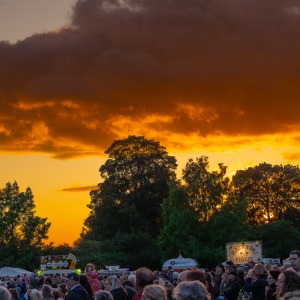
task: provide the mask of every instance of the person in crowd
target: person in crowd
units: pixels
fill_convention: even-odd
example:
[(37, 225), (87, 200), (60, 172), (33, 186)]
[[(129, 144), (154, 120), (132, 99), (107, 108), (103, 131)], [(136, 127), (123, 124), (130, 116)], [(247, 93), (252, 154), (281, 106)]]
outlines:
[(29, 279), (26, 273), (23, 274), (23, 279), (26, 285), (29, 283)]
[(258, 263), (253, 267), (252, 272), (248, 272), (247, 276), (251, 277), (247, 277), (243, 288), (245, 292), (253, 294), (252, 295), (252, 299), (255, 300), (264, 300), (265, 298), (265, 294), (266, 286), (268, 285), (267, 280), (268, 271), (264, 265), (260, 263)]
[(9, 288), (9, 291), (11, 295), (11, 300), (19, 300), (19, 293), (17, 289), (15, 288)]
[(280, 300), (299, 300), (300, 298), (300, 275), (296, 272), (293, 270), (288, 270), (281, 272), (278, 277), (278, 281), (277, 281), (276, 285), (278, 289), (279, 297)]
[(278, 268), (274, 268), (274, 269), (269, 270), (269, 273), (267, 277), (268, 286), (266, 290), (266, 300), (276, 300), (277, 298), (276, 281), (277, 283), (278, 277), (281, 272)]
[(50, 276), (49, 276), (45, 278), (44, 283), (44, 284), (48, 285), (52, 287), (52, 280)]
[(32, 289), (30, 295), (30, 300), (42, 300), (42, 295), (41, 291), (40, 291), (37, 289)]
[[(217, 285), (218, 289), (219, 290), (220, 290), (220, 286), (222, 281), (222, 275), (225, 271), (225, 268), (222, 263), (221, 263), (217, 265), (213, 274), (215, 284)], [(214, 295), (217, 296), (217, 295), (218, 294)]]
[(125, 281), (121, 282), (122, 286), (126, 289), (128, 296), (128, 300), (132, 300), (133, 298), (137, 293), (136, 289), (134, 287), (134, 283), (133, 283), (127, 279), (127, 278), (126, 276), (126, 280), (122, 279)]
[(237, 271), (233, 269), (229, 269), (231, 270), (228, 270), (223, 274), (221, 286), (220, 296), (224, 296), (227, 300), (237, 300), (238, 298), (239, 293), (243, 286), (243, 284), (237, 273)]
[(245, 280), (245, 271), (244, 267), (240, 266), (241, 267), (238, 267), (236, 271), (237, 271), (238, 276), (241, 280), (244, 286)]
[(214, 291), (212, 282), (210, 281), (209, 274), (207, 276), (205, 270), (202, 271), (198, 269), (193, 269), (187, 273), (186, 278), (187, 281), (193, 281), (198, 280), (204, 284), (207, 289), (209, 294), (209, 298), (212, 299), (214, 298)]
[(186, 278), (187, 274), (191, 271), (189, 270), (184, 270), (180, 272), (178, 276), (177, 283), (175, 284), (178, 284), (184, 281), (186, 281)]
[(120, 281), (118, 277), (114, 275), (113, 276), (109, 276), (107, 279), (107, 286), (109, 289), (109, 290), (113, 296), (114, 300), (128, 300), (128, 294), (125, 288), (122, 286)]
[(3, 300), (11, 300), (11, 295), (9, 291), (6, 287), (0, 286), (0, 299)]
[(85, 274), (80, 274), (80, 276), (79, 277), (81, 286), (86, 289), (91, 299), (94, 297), (94, 291), (92, 286), (88, 278)]
[(234, 263), (230, 260), (229, 260), (225, 262), (225, 268), (226, 270), (231, 269), (235, 268), (234, 267)]
[(98, 277), (99, 277), (97, 270), (95, 268), (94, 264), (90, 263), (88, 263), (85, 267), (85, 275), (87, 276), (88, 280), (92, 287), (94, 292), (95, 292), (101, 289), (101, 287), (100, 282)]
[(37, 289), (39, 289), (40, 290), (44, 284), (46, 278), (43, 277), (45, 276), (40, 276), (37, 283)]
[(63, 300), (64, 298), (63, 294), (57, 289), (53, 290), (52, 292), (54, 300)]
[(26, 300), (30, 300), (32, 298), (30, 297), (31, 291), (33, 289), (30, 288), (29, 287), (24, 295), (24, 299)]
[(292, 268), (292, 266), (290, 262), (286, 262), (286, 264), (285, 262), (281, 268), (281, 272), (282, 271)]
[(178, 284), (174, 289), (173, 294), (173, 298), (176, 300), (185, 300), (189, 299), (198, 300), (208, 300), (208, 292), (204, 284), (197, 280), (195, 281), (185, 281)]
[(299, 275), (300, 273), (300, 250), (294, 250), (290, 252), (290, 257), (289, 259), (292, 267)]
[(142, 294), (144, 289), (147, 285), (153, 284), (153, 272), (149, 269), (145, 267), (142, 267), (137, 270), (136, 270), (135, 274), (136, 278), (135, 283), (135, 289), (137, 290), (137, 294), (134, 296), (133, 300), (139, 300), (142, 298)]
[(12, 277), (8, 283), (7, 287), (8, 289), (11, 288), (16, 288), (17, 285), (15, 280), (14, 280)]
[(44, 300), (54, 300), (54, 299), (51, 286), (46, 284), (42, 287), (41, 291), (43, 299)]
[(165, 288), (160, 285), (156, 285), (152, 284), (153, 285), (148, 285), (144, 288), (141, 300), (167, 300), (167, 297)]
[(132, 286), (134, 288), (135, 288), (135, 284), (136, 276), (135, 274), (131, 274), (129, 275), (128, 276), (128, 280), (131, 284), (129, 285)]
[(58, 288), (58, 289), (63, 295), (63, 297), (65, 297), (68, 291), (67, 292), (67, 288), (66, 283), (61, 283)]
[(169, 282), (173, 283), (174, 277), (173, 279), (174, 271), (174, 270), (172, 266), (168, 266), (167, 274), (167, 278), (166, 278)]
[(96, 292), (95, 295), (95, 300), (114, 300), (114, 299), (112, 295), (109, 291), (104, 290), (100, 290)]
[(88, 292), (81, 286), (79, 282), (80, 280), (79, 275), (75, 273), (69, 273), (65, 279), (66, 279), (66, 283), (68, 291), (68, 293), (66, 299), (69, 300), (90, 300), (90, 298)]

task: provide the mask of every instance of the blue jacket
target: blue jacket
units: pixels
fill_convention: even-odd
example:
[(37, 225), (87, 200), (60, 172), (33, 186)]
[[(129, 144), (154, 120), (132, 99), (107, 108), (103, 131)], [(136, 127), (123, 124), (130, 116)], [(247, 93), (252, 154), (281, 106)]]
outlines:
[(67, 295), (66, 300), (91, 300), (91, 299), (88, 293), (81, 285), (78, 285), (71, 289)]

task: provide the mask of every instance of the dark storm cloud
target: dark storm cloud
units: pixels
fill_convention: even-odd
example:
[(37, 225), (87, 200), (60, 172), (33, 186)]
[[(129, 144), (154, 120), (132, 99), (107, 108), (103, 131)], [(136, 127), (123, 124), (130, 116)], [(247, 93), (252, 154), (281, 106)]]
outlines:
[(229, 0), (144, 0), (128, 1), (78, 0), (74, 8), (72, 24), (58, 32), (34, 35), (13, 45), (4, 42), (0, 43), (0, 139), (3, 150), (24, 150), (52, 152), (55, 157), (60, 158), (101, 153), (114, 139), (132, 134), (145, 134), (164, 143), (161, 133), (175, 136), (194, 134), (201, 136), (220, 134), (234, 136), (282, 133), (299, 128), (300, 64), (298, 57), (300, 52), (300, 0)]

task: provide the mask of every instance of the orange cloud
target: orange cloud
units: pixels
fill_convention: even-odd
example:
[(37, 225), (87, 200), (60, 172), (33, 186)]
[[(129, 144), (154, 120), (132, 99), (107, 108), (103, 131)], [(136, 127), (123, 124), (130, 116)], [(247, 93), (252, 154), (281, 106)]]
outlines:
[(102, 153), (114, 139), (134, 134), (141, 134), (159, 141), (168, 148), (180, 150), (203, 147), (217, 148), (238, 147), (254, 142), (258, 144), (267, 136), (298, 135), (300, 123), (298, 113), (300, 109), (299, 62), (300, 43), (298, 37), (300, 27), (299, 8), (293, 0), (243, 1), (232, 0), (224, 2), (216, 0), (208, 1), (181, 0), (139, 1), (134, 0), (109, 2), (94, 0), (80, 0), (75, 4), (71, 24), (54, 32), (34, 35), (14, 44), (0, 41), (0, 82), (0, 151), (31, 151), (51, 153), (53, 157), (63, 159)]

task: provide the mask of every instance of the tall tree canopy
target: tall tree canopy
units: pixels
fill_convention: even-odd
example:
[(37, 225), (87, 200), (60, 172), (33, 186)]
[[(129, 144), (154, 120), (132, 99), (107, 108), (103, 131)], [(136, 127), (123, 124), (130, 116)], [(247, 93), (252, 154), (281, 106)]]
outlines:
[(8, 182), (5, 187), (0, 192), (0, 247), (1, 261), (3, 265), (16, 266), (32, 269), (38, 267), (40, 251), (43, 245), (43, 240), (48, 238), (47, 234), (51, 224), (47, 223), (47, 219), (35, 216), (35, 205), (33, 199), (34, 197), (30, 188), (28, 187), (25, 192), (20, 192), (18, 184), (15, 182), (12, 184)]
[(197, 240), (199, 227), (198, 216), (195, 211), (190, 205), (188, 201), (186, 191), (181, 187), (173, 187), (170, 192), (169, 197), (165, 199), (162, 205), (163, 211), (163, 227), (158, 238), (158, 243), (161, 255), (163, 261), (171, 257), (177, 257), (180, 253), (184, 256), (195, 256), (195, 248), (198, 248)]
[(201, 158), (196, 158), (196, 160), (190, 159), (188, 161), (185, 168), (183, 170), (183, 179), (185, 183), (185, 187), (187, 191), (189, 200), (191, 204), (197, 212), (199, 216), (199, 221), (206, 221), (220, 208), (223, 201), (224, 196), (227, 191), (229, 182), (229, 178), (225, 177), (227, 168), (221, 163), (219, 163), (219, 170), (211, 172), (208, 171), (209, 166), (208, 157), (204, 156), (199, 157)]
[(284, 213), (291, 208), (299, 208), (300, 202), (300, 170), (298, 166), (284, 165), (286, 166), (263, 163), (257, 166), (248, 168), (249, 169), (237, 171), (232, 180), (235, 196), (239, 199), (247, 199), (247, 212), (249, 225), (263, 224), (275, 220), (280, 220), (284, 218)]
[(91, 202), (89, 206), (91, 212), (85, 223), (86, 229), (83, 233), (84, 238), (96, 240), (102, 238), (110, 239), (119, 232), (127, 233), (140, 231), (148, 234), (153, 237), (157, 236), (160, 230), (162, 222), (162, 212), (161, 205), (164, 199), (168, 197), (169, 189), (169, 183), (177, 181), (175, 171), (177, 166), (175, 157), (168, 155), (165, 147), (161, 146), (159, 142), (148, 140), (141, 136), (129, 136), (128, 138), (115, 141), (105, 152), (110, 157), (100, 168), (100, 174), (104, 181), (99, 184), (99, 189), (91, 192)]

